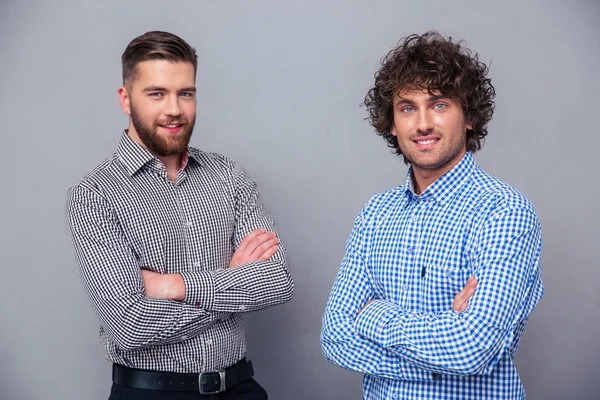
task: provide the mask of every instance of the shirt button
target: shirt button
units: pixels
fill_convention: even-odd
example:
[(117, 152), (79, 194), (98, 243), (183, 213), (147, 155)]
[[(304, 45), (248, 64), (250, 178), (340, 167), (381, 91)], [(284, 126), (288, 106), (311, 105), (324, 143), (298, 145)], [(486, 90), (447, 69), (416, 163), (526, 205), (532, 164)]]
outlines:
[(206, 344), (208, 345), (212, 345), (213, 341), (211, 339), (207, 339), (209, 340), (206, 340)]
[(402, 288), (404, 291), (408, 291), (409, 288), (408, 285), (403, 285)]
[(193, 263), (193, 266), (197, 268), (199, 268), (201, 265), (200, 261), (197, 261)]
[(417, 222), (419, 218), (418, 217), (416, 214), (412, 216), (412, 220), (415, 222)]
[(410, 254), (414, 253), (413, 252), (413, 248), (411, 247), (407, 247), (406, 251)]
[(246, 309), (246, 307), (247, 306), (244, 305), (240, 306), (240, 310), (243, 311), (247, 310)]
[(188, 227), (191, 227), (193, 223), (191, 222), (193, 221), (187, 221), (186, 224)]
[(188, 336), (184, 335), (180, 338), (183, 340), (189, 339), (188, 338)]

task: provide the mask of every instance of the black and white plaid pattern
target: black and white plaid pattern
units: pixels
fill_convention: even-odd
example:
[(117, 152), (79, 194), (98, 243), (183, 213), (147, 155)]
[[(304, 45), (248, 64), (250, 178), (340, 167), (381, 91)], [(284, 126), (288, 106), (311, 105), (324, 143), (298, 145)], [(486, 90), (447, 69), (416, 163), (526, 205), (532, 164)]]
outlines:
[[(293, 283), (288, 268), (286, 252), (282, 244), (270, 260), (248, 263), (232, 268), (227, 268), (233, 252), (246, 234), (260, 227), (275, 232), (275, 225), (260, 197), (255, 184), (240, 166), (222, 155), (188, 148), (188, 164), (179, 172), (175, 182), (169, 180), (163, 164), (124, 133), (116, 153), (98, 166), (78, 184), (69, 190), (66, 203), (66, 216), (85, 289), (100, 323), (100, 338), (109, 361), (131, 367), (176, 372), (198, 372), (214, 370), (231, 365), (243, 358), (246, 351), (244, 327), (241, 313), (255, 311), (289, 301), (293, 291)], [(186, 297), (183, 302), (146, 297), (140, 271), (142, 267), (159, 273), (180, 273), (185, 281)]]

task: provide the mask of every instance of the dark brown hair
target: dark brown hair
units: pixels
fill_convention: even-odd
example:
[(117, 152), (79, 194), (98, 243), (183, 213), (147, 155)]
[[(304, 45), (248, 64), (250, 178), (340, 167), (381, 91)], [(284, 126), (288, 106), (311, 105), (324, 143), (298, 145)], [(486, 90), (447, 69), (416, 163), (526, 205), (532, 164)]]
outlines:
[(182, 61), (193, 63), (195, 74), (197, 70), (197, 55), (195, 49), (182, 39), (176, 35), (167, 32), (157, 31), (151, 31), (137, 37), (130, 42), (121, 57), (122, 65), (123, 84), (127, 86), (135, 77), (136, 67), (139, 62), (150, 60), (166, 60), (174, 62)]
[(368, 120), (375, 129), (377, 134), (384, 138), (397, 155), (402, 155), (396, 137), (391, 134), (394, 119), (393, 99), (401, 90), (427, 90), (431, 95), (434, 91), (457, 100), (461, 103), (465, 119), (472, 122), (472, 129), (467, 129), (467, 151), (474, 152), (480, 149), (487, 134), (487, 125), (493, 116), (495, 92), (490, 80), (487, 76), (488, 68), (484, 63), (480, 62), (477, 54), (472, 55), (470, 50), (462, 46), (460, 42), (454, 42), (450, 36), (447, 40), (434, 30), (420, 35), (411, 35), (400, 40), (396, 48), (389, 52), (381, 61), (382, 67), (375, 73), (375, 86), (367, 93), (364, 103), (369, 114)]

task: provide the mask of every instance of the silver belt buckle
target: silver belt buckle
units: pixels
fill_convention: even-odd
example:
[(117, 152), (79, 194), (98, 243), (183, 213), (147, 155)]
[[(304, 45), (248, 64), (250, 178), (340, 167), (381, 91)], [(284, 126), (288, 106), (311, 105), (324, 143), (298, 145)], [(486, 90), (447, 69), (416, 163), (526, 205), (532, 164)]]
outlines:
[(199, 374), (199, 390), (200, 394), (204, 395), (217, 394), (225, 391), (226, 387), (225, 376), (225, 370), (214, 370), (216, 371), (203, 372)]

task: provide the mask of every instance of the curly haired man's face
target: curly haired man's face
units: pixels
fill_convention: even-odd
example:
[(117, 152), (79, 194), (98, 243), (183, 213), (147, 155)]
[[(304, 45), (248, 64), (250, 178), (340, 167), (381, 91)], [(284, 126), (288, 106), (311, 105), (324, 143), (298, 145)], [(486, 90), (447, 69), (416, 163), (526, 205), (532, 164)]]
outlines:
[(426, 175), (426, 181), (433, 182), (459, 162), (466, 153), (466, 130), (471, 129), (472, 124), (465, 120), (461, 104), (457, 100), (443, 96), (437, 92), (430, 94), (425, 91), (414, 90), (412, 91), (402, 91), (394, 98), (394, 121), (391, 133), (397, 137), (400, 149), (408, 161), (412, 164), (414, 175)]

